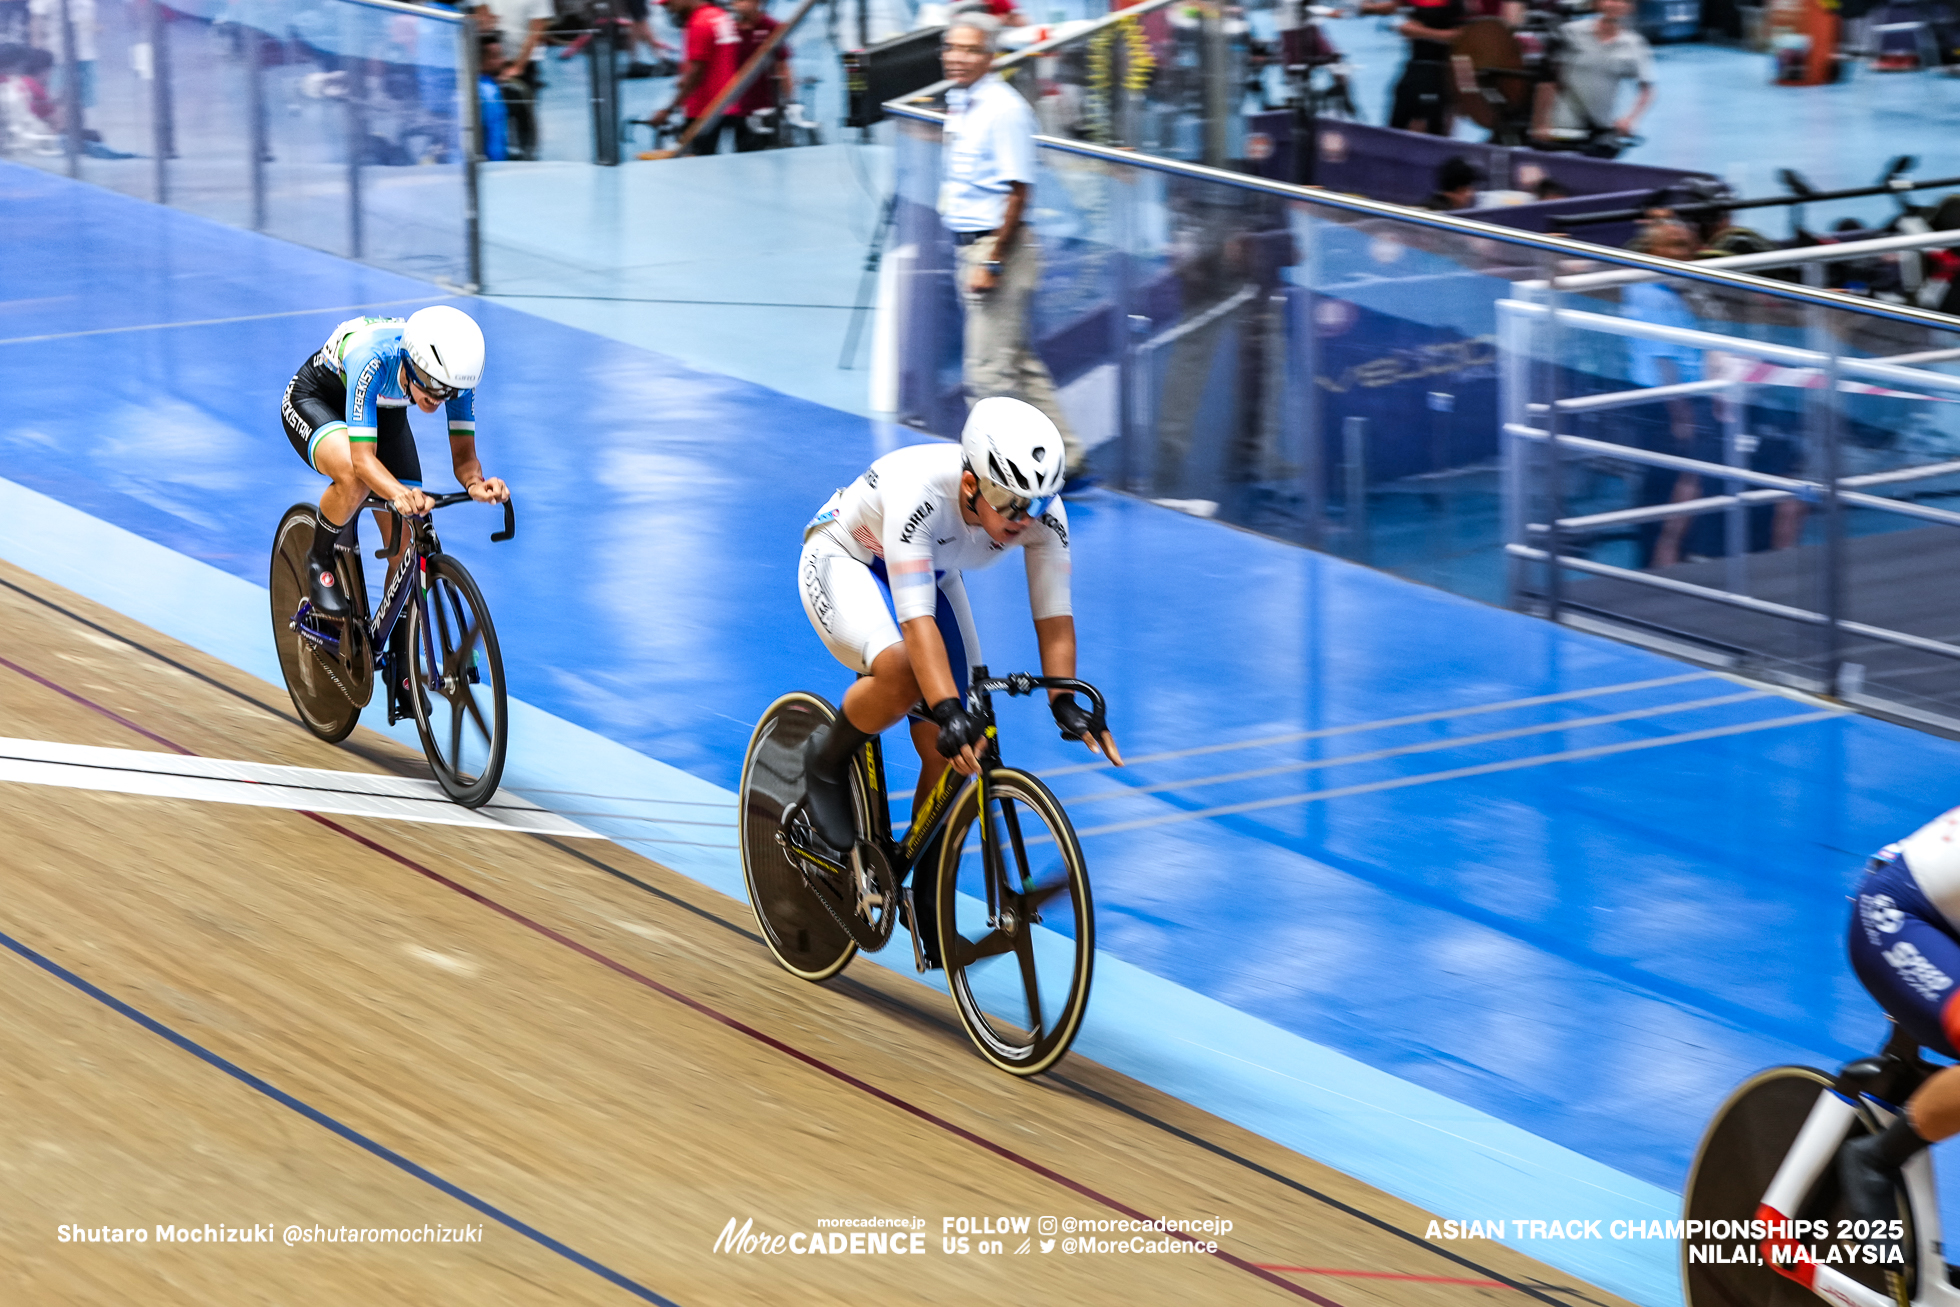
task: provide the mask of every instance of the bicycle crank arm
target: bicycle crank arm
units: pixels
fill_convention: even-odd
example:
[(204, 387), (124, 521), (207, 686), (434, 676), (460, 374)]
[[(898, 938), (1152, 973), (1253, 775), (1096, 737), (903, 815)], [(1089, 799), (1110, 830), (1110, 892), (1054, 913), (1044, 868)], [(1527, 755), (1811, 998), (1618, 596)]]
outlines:
[(835, 922), (866, 952), (877, 952), (889, 942), (898, 914), (899, 892), (887, 858), (877, 845), (860, 839), (852, 850), (848, 867), (812, 849), (798, 838), (800, 805), (794, 803), (785, 809), (774, 839), (796, 867), (809, 890)]
[(302, 639), (314, 647), (331, 653), (337, 657), (340, 653), (342, 641), (338, 638), (327, 634), (308, 624), (305, 619), (309, 614), (310, 605), (304, 600), (300, 611), (289, 623), (289, 628), (299, 635)]

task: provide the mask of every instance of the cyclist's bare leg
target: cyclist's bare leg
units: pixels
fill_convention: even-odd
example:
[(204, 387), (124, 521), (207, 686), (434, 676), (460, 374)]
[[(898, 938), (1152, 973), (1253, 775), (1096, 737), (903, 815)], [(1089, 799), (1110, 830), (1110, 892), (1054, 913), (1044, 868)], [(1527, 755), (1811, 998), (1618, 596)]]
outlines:
[[(845, 694), (844, 713), (854, 726), (868, 734), (879, 734), (902, 718), (919, 702), (920, 692), (904, 643), (888, 647), (873, 659), (871, 676), (855, 682)], [(937, 752), (938, 726), (932, 721), (910, 723), (910, 734), (921, 761), (921, 774), (915, 794), (915, 809), (950, 763)]]
[[(865, 737), (878, 735), (902, 719), (920, 701), (921, 691), (906, 644), (902, 640), (877, 653), (871, 661), (870, 674), (859, 679), (845, 692), (842, 708), (843, 723), (853, 729), (841, 732), (836, 725), (812, 738), (808, 783), (813, 817), (826, 841), (838, 846), (845, 827), (848, 800), (840, 782), (849, 750), (857, 748)], [(929, 722), (912, 724), (911, 732), (922, 761), (921, 797), (947, 765), (934, 746), (939, 727)]]
[(1960, 1133), (1960, 1067), (1946, 1067), (1929, 1078), (1909, 1099), (1906, 1109), (1916, 1133), (1929, 1142), (1936, 1142)]
[[(381, 462), (372, 441), (364, 441), (357, 447), (342, 429), (328, 431), (313, 446), (313, 464), (316, 470), (331, 479), (332, 485), (322, 494), (320, 509), (332, 522), (348, 523), (370, 490), (392, 503), (411, 493)], [(426, 511), (412, 504), (411, 511)]]
[(867, 734), (877, 734), (895, 724), (918, 702), (920, 692), (905, 645), (901, 642), (891, 645), (873, 657), (869, 676), (861, 678), (848, 688), (843, 701), (843, 712), (852, 725)]
[(327, 432), (314, 445), (313, 460), (316, 471), (331, 478), (331, 484), (323, 493), (319, 504), (321, 511), (329, 521), (342, 524), (348, 523), (368, 493), (368, 487), (356, 471), (351, 444), (344, 429)]

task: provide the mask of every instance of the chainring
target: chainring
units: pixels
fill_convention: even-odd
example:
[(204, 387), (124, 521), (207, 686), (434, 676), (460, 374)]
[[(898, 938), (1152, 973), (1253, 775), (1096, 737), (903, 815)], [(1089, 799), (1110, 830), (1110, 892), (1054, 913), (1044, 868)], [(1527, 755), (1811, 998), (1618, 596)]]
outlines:
[(876, 843), (860, 839), (849, 858), (857, 883), (848, 905), (840, 878), (812, 860), (804, 845), (810, 834), (807, 817), (796, 803), (784, 812), (783, 847), (790, 854), (814, 898), (864, 952), (877, 952), (889, 942), (897, 921), (900, 895), (888, 858)]

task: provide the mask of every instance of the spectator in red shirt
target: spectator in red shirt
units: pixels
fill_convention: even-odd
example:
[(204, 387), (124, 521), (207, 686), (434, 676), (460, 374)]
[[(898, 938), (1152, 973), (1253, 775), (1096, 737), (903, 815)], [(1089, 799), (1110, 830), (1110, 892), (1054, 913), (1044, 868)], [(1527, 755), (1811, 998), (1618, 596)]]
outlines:
[[(661, 0), (670, 18), (683, 32), (683, 61), (674, 104), (655, 112), (650, 121), (657, 127), (667, 122), (676, 107), (682, 110), (685, 128), (694, 124), (736, 73), (739, 39), (734, 18), (725, 10), (701, 0)], [(723, 124), (736, 107), (731, 104), (713, 122), (703, 124), (692, 142), (691, 152), (700, 155), (716, 154)]]
[[(766, 148), (777, 140), (781, 129), (780, 114), (775, 115), (768, 131), (757, 132), (748, 117), (762, 111), (779, 110), (795, 99), (795, 87), (790, 68), (790, 51), (786, 41), (777, 46), (767, 67), (761, 70), (739, 100), (735, 112), (735, 135), (737, 152), (746, 152)], [(731, 0), (739, 41), (736, 64), (738, 73), (781, 24), (763, 10), (764, 0)]]

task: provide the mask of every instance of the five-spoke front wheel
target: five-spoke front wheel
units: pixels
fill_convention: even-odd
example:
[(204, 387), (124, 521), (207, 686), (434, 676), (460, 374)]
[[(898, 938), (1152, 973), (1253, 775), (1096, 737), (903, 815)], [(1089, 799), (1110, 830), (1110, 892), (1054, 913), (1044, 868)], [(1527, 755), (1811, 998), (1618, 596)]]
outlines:
[(424, 560), (423, 590), (408, 606), (410, 707), (435, 776), (447, 794), (465, 807), (481, 807), (495, 793), (501, 776), (508, 739), (508, 719), (505, 680), (496, 634), (486, 605), (472, 577), (458, 561), (445, 554), (434, 554)]
[(1064, 1055), (1080, 1027), (1088, 1002), (1095, 946), (1090, 888), (1079, 844), (1060, 803), (1035, 776), (1002, 767), (965, 788), (948, 820), (937, 892), (940, 947), (950, 991), (971, 1038), (988, 1061), (1013, 1074), (1030, 1076), (1050, 1068)]

